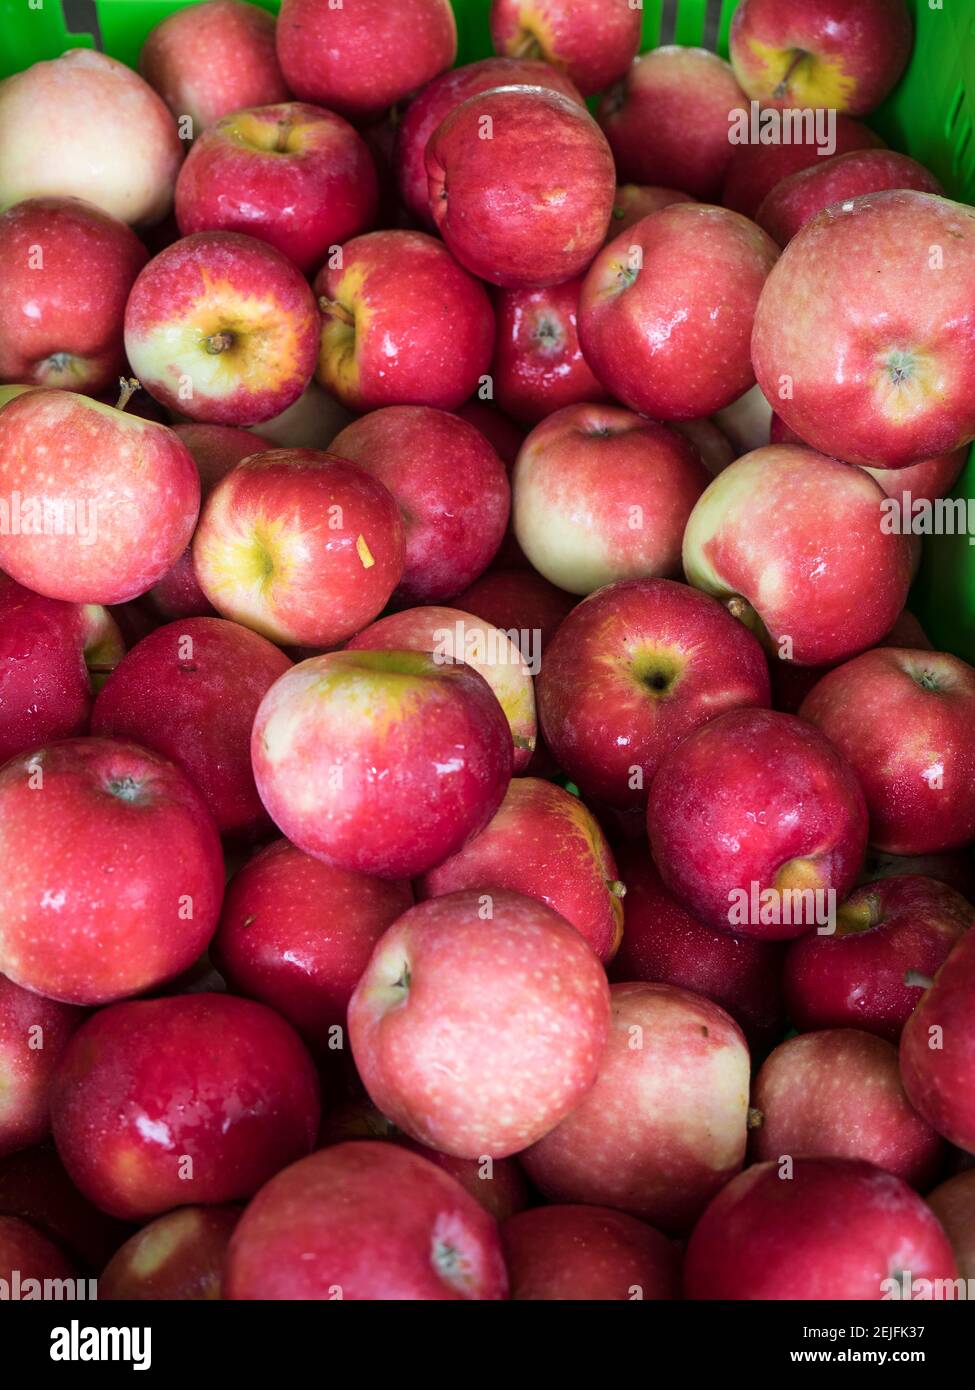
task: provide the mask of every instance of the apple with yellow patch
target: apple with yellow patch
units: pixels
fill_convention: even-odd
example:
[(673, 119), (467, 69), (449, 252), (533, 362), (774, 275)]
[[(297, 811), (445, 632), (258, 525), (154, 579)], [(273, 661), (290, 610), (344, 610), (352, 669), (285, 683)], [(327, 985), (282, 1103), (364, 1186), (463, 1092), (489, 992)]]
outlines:
[(492, 0), (490, 15), (491, 35), (495, 51), (511, 58), (542, 59), (565, 73), (585, 96), (598, 92), (623, 75), (637, 54), (642, 29), (642, 8), (628, 0)]
[(186, 1301), (213, 1300), (221, 1298), (223, 1265), (231, 1236), (240, 1216), (240, 1207), (229, 1206), (186, 1206), (164, 1214), (137, 1232), (119, 1249), (99, 1276), (98, 1298), (103, 1301), (143, 1301), (147, 1300)]

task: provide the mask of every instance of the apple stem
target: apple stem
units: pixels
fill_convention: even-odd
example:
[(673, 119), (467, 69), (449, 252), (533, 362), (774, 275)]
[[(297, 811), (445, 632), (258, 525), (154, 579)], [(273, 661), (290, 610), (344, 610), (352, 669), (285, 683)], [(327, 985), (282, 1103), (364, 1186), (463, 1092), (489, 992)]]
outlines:
[(545, 60), (544, 48), (537, 36), (528, 29), (523, 29), (516, 44), (511, 52), (511, 56), (517, 59)]
[(773, 98), (777, 100), (781, 99), (787, 95), (789, 82), (798, 66), (807, 56), (806, 50), (796, 49), (787, 70), (773, 92)]
[(288, 141), (293, 129), (293, 122), (286, 120), (278, 121), (278, 131), (277, 140), (275, 148), (276, 152), (287, 152), (288, 145)]
[(914, 970), (908, 970), (904, 976), (904, 982), (905, 986), (926, 989), (930, 988), (934, 982), (933, 978), (918, 971)]
[(134, 377), (129, 378), (119, 377), (120, 391), (115, 408), (121, 411), (125, 410), (132, 397), (141, 387), (140, 381)]
[(349, 326), (354, 326), (355, 322), (354, 315), (342, 305), (336, 301), (332, 301), (323, 296), (319, 300), (319, 308), (324, 315), (334, 318)]
[(205, 339), (205, 347), (207, 352), (213, 355), (222, 353), (230, 349), (234, 343), (233, 334), (225, 329)]
[(759, 1109), (753, 1107), (749, 1107), (747, 1115), (747, 1129), (750, 1131), (761, 1128), (764, 1123), (764, 1113)]

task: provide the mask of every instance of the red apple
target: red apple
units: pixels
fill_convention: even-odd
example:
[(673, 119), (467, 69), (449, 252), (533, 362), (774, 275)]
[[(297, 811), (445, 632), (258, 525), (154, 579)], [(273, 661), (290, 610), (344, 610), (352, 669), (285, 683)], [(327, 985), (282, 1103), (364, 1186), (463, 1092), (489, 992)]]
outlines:
[(513, 468), (518, 451), (527, 432), (498, 410), (478, 397), (474, 397), (453, 412), (477, 427), (502, 459), (509, 471)]
[(514, 58), (540, 58), (566, 73), (585, 96), (596, 93), (623, 76), (636, 55), (640, 44), (642, 21), (641, 7), (626, 0), (492, 0), (490, 11), (491, 36), (495, 52)]
[(696, 201), (691, 195), (675, 189), (634, 184), (618, 185), (607, 238), (608, 242), (650, 214), (673, 204)]
[(312, 1062), (291, 1026), (264, 1005), (226, 995), (204, 993), (122, 1003), (99, 1011), (76, 1032), (59, 1065), (52, 1093), (53, 1136), (68, 1172), (82, 1192), (110, 1214), (132, 1220), (147, 1219), (179, 1205), (216, 1204), (248, 1197), (279, 1169), (311, 1150), (319, 1122), (319, 1085)]
[(502, 800), (511, 772), (511, 736), (505, 715), (486, 681), (466, 664), (442, 661), (418, 651), (343, 651), (305, 661), (281, 677), (266, 694), (256, 716), (252, 737), (252, 757), (259, 793), (274, 822), (297, 847), (337, 867), (392, 878), (414, 877), (444, 860), (487, 824)]
[(729, 64), (703, 48), (663, 46), (639, 56), (619, 85), (605, 93), (599, 107), (599, 120), (610, 142), (621, 181), (678, 189), (706, 201), (716, 201), (734, 149), (729, 137), (731, 114), (748, 105)]
[(912, 47), (912, 23), (903, 0), (792, 0), (744, 0), (734, 13), (729, 38), (731, 59), (735, 74), (748, 96), (763, 103), (787, 107), (827, 107), (861, 116), (875, 109), (896, 84), (907, 63)]
[(957, 1271), (947, 1238), (926, 1203), (899, 1178), (863, 1161), (838, 1158), (799, 1158), (785, 1171), (773, 1161), (753, 1165), (727, 1185), (708, 1207), (690, 1238), (684, 1272), (685, 1297), (696, 1300), (880, 1300), (897, 1296), (905, 1273), (917, 1280), (953, 1279)]
[(791, 938), (815, 928), (828, 929), (834, 925), (836, 900), (842, 900), (856, 881), (867, 843), (867, 814), (862, 790), (849, 763), (821, 732), (796, 717), (767, 710), (737, 708), (698, 728), (664, 757), (651, 786), (648, 808), (648, 830), (653, 856), (666, 885), (708, 926), (773, 940)]
[(333, 248), (369, 228), (375, 217), (378, 201), (378, 184), (374, 163), (364, 139), (339, 115), (305, 103), (287, 102), (234, 111), (206, 130), (193, 146), (176, 182), (175, 209), (180, 232), (184, 237), (197, 232), (226, 231), (246, 233), (277, 248), (306, 274), (317, 268)]
[(677, 578), (681, 571), (681, 542), (689, 515), (711, 478), (692, 446), (667, 427), (615, 406), (569, 405), (543, 420), (527, 437), (519, 453), (513, 477), (513, 520), (516, 537), (532, 565), (549, 581), (565, 590), (584, 596), (613, 581), (659, 577)]
[(792, 239), (766, 283), (755, 318), (751, 355), (759, 385), (785, 423), (814, 448), (850, 462), (896, 469), (955, 449), (975, 437), (975, 209), (923, 192), (904, 190), (869, 194), (821, 211)]
[(535, 424), (562, 407), (607, 399), (605, 390), (589, 368), (578, 342), (577, 317), (581, 277), (543, 289), (500, 289), (494, 298), (498, 332), (491, 371), (496, 399), (502, 410), (522, 423)]
[(404, 572), (393, 598), (399, 606), (446, 599), (458, 592), (484, 572), (504, 538), (510, 507), (510, 489), (504, 464), (478, 429), (451, 413), (424, 406), (390, 406), (367, 414), (344, 429), (332, 442), (333, 452), (357, 464), (389, 488), (402, 513), (406, 543)]
[(202, 796), (177, 767), (146, 749), (107, 739), (68, 739), (11, 760), (0, 772), (0, 847), (6, 871), (0, 885), (0, 970), (17, 984), (71, 1004), (98, 1004), (142, 992), (180, 973), (202, 952), (215, 929), (223, 888), (223, 865), (217, 833)]
[(969, 1280), (975, 1279), (975, 1171), (970, 1170), (958, 1174), (943, 1183), (927, 1196), (927, 1200), (951, 1242), (957, 1262), (959, 1275)]
[(12, 1216), (0, 1215), (0, 1285), (4, 1290), (4, 1297), (17, 1299), (66, 1297), (66, 1293), (42, 1292), (49, 1280), (58, 1285), (63, 1281), (70, 1281), (69, 1286), (73, 1288), (78, 1272), (63, 1251), (43, 1234), (24, 1221)]
[(529, 634), (532, 641), (536, 641), (541, 654), (562, 622), (575, 605), (576, 597), (558, 589), (531, 569), (501, 569), (493, 567), (456, 598), (457, 606), (502, 630), (513, 630)]
[(50, 1133), (49, 1094), (53, 1073), (71, 1035), (85, 1017), (84, 1010), (29, 992), (0, 974), (0, 1064), (3, 1074), (3, 1084), (0, 1088), (0, 1157), (41, 1142)]
[(213, 1300), (221, 1298), (223, 1267), (229, 1241), (240, 1215), (240, 1208), (231, 1206), (187, 1206), (167, 1213), (146, 1225), (119, 1249), (99, 1276), (98, 1293), (99, 1301), (194, 1301)]
[(320, 1051), (327, 1046), (337, 1028), (344, 1029), (347, 1004), (380, 936), (414, 901), (408, 882), (383, 880), (336, 868), (312, 858), (281, 838), (247, 861), (230, 881), (210, 955), (233, 991), (272, 1006)]
[(461, 1158), (507, 1157), (541, 1138), (578, 1105), (595, 1081), (606, 1041), (609, 1009), (607, 980), (597, 957), (575, 928), (550, 908), (519, 893), (499, 889), (455, 893), (422, 902), (403, 915), (382, 937), (349, 1005), (349, 1031), (355, 1063), (368, 1093), (379, 1109), (415, 1140)]
[(0, 1160), (0, 1213), (21, 1218), (56, 1243), (84, 1270), (94, 1273), (101, 1270), (114, 1252), (132, 1232), (130, 1227), (101, 1211), (78, 1191), (70, 1180), (51, 1142), (37, 1147), (16, 1152)]
[[(171, 430), (71, 392), (40, 388), (11, 399), (0, 414), (0, 487), (6, 524), (0, 525), (0, 566), (15, 580), (45, 597), (86, 604), (118, 604), (145, 592), (168, 571), (184, 549), (197, 519), (200, 495), (199, 477), (188, 449)], [(38, 460), (43, 459), (43, 475), (38, 474)]]
[(484, 287), (459, 266), (443, 243), (419, 232), (396, 230), (370, 233), (346, 243), (336, 266), (325, 263), (313, 285), (324, 315), (317, 370), (318, 381), (350, 409), (362, 412), (394, 404), (426, 405), (452, 411), (472, 394), (489, 366), (494, 339), (494, 315)]
[(234, 231), (199, 232), (174, 243), (151, 261), (136, 279), (125, 314), (125, 347), (129, 361), (143, 385), (166, 406), (194, 420), (233, 425), (254, 425), (274, 417), (299, 398), (313, 375), (318, 342), (319, 317), (311, 290), (298, 269), (280, 252), (264, 242)]
[(945, 1147), (942, 1140), (908, 1103), (901, 1081), (896, 1046), (870, 1033), (846, 1028), (793, 1036), (775, 1049), (763, 1064), (754, 1082), (749, 1120), (750, 1152), (753, 1162), (779, 1162), (782, 1157), (864, 1159), (924, 1191), (939, 1169)]
[(607, 141), (588, 112), (573, 99), (540, 87), (507, 86), (469, 97), (446, 117), (427, 143), (425, 158), (432, 215), (449, 249), (465, 268), (494, 284), (514, 289), (540, 288), (561, 283), (582, 273), (603, 241), (612, 210), (615, 187), (613, 160)]
[(443, 1301), (503, 1299), (507, 1292), (507, 1277), (496, 1223), (450, 1175), (397, 1145), (356, 1140), (319, 1151), (275, 1176), (248, 1206), (231, 1241), (225, 1277), (226, 1297), (236, 1300), (352, 1300)]
[(550, 1200), (610, 1206), (644, 1218), (669, 1234), (686, 1231), (712, 1196), (740, 1169), (745, 1155), (750, 1056), (741, 1031), (725, 1011), (707, 999), (668, 984), (619, 983), (611, 987), (612, 1024), (609, 1041), (594, 1087), (563, 1121), (520, 1157), (529, 1177)]
[(683, 539), (683, 567), (690, 583), (724, 601), (749, 626), (757, 629), (778, 659), (814, 666), (840, 661), (878, 642), (889, 631), (904, 606), (911, 578), (910, 538), (890, 531), (884, 523), (884, 495), (880, 485), (861, 471), (794, 444), (759, 448), (735, 461), (713, 481), (692, 511)]
[(506, 1220), (500, 1231), (511, 1283), (510, 1298), (516, 1301), (616, 1301), (669, 1300), (679, 1297), (678, 1256), (674, 1245), (652, 1227), (624, 1213), (606, 1207), (574, 1205), (554, 1205), (523, 1212)]
[(772, 239), (745, 218), (721, 208), (688, 203), (671, 205), (642, 220), (610, 242), (594, 260), (584, 280), (579, 309), (579, 338), (591, 369), (616, 398), (633, 409), (661, 420), (697, 419), (728, 405), (755, 383), (749, 355), (749, 340), (759, 295), (778, 253)]
[(971, 902), (975, 903), (975, 863), (966, 848), (935, 855), (913, 856), (896, 856), (869, 849), (862, 882), (869, 882), (878, 878), (913, 876), (924, 876), (944, 883), (955, 889)]
[(838, 910), (835, 935), (811, 934), (791, 944), (786, 956), (783, 979), (788, 1015), (799, 1029), (860, 1028), (895, 1043), (918, 1002), (922, 983), (936, 972), (975, 917), (975, 908), (949, 885), (921, 876), (896, 876), (859, 885)]
[(695, 727), (727, 710), (747, 705), (769, 704), (768, 667), (758, 642), (712, 599), (673, 581), (635, 579), (605, 587), (572, 609), (546, 651), (538, 679), (539, 714), (545, 738), (558, 763), (579, 786), (583, 795), (621, 807), (645, 805), (651, 779), (662, 757)]
[(51, 61), (38, 62), (0, 83), (0, 207), (8, 207), (25, 199), (79, 197), (124, 222), (139, 225), (160, 222), (172, 205), (173, 187), (184, 152), (175, 121), (159, 96), (125, 64), (89, 48), (72, 48)]
[(288, 100), (289, 94), (276, 57), (274, 17), (258, 6), (237, 0), (207, 0), (169, 14), (150, 30), (138, 58), (141, 75), (158, 92), (176, 118), (189, 117), (196, 135), (231, 112)]
[(950, 952), (904, 1027), (900, 1043), (900, 1066), (904, 1086), (911, 1103), (937, 1131), (959, 1148), (975, 1154), (975, 1095), (970, 1084), (975, 1064), (975, 932), (966, 931)]
[(803, 169), (822, 166), (829, 158), (855, 150), (884, 148), (884, 141), (867, 126), (847, 116), (827, 113), (825, 122), (817, 128), (817, 112), (809, 111), (811, 119), (798, 121), (789, 130), (790, 139), (761, 144), (761, 130), (758, 143), (735, 143), (723, 185), (720, 203), (753, 219), (765, 196), (782, 180)]
[(201, 589), (217, 611), (279, 643), (324, 647), (336, 645), (363, 627), (383, 609), (403, 574), (404, 530), (396, 503), (384, 485), (361, 468), (332, 454), (299, 448), (266, 451), (242, 461), (215, 486), (205, 505), (193, 544), (194, 569)]
[(751, 1047), (762, 1053), (783, 1034), (785, 1019), (781, 986), (782, 948), (775, 943), (713, 930), (700, 922), (667, 890), (643, 843), (635, 841), (615, 849), (617, 869), (627, 890), (623, 901), (624, 928), (622, 943), (610, 970), (611, 979), (618, 982), (646, 981), (680, 987), (713, 1001), (729, 1013), (743, 1031)]
[(292, 665), (288, 658), (267, 640), (244, 627), (220, 619), (203, 617), (166, 624), (144, 639), (120, 663), (97, 696), (92, 717), (92, 734), (139, 743), (177, 764), (200, 790), (220, 833), (233, 839), (252, 840), (272, 827), (255, 788), (250, 759), (250, 731), (258, 706), (269, 687)]

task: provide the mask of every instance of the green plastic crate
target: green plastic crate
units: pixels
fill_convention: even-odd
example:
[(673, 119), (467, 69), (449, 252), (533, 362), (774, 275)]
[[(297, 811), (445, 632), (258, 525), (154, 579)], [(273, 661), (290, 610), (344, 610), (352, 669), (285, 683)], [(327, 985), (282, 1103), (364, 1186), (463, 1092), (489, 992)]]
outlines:
[[(869, 120), (892, 146), (907, 152), (935, 171), (951, 197), (975, 204), (975, 0), (908, 0), (915, 24), (915, 47), (909, 68), (895, 92)], [(75, 47), (98, 47), (134, 66), (147, 32), (167, 14), (197, 0), (0, 0), (0, 77)], [(975, 662), (975, 549), (964, 535), (927, 539), (924, 561), (911, 602), (935, 644)], [(737, 0), (644, 0), (643, 49), (666, 43), (707, 46), (727, 57), (728, 31)], [(489, 0), (453, 0), (459, 35), (458, 63), (468, 62), (492, 53), (488, 25)], [(975, 448), (953, 494), (975, 501)], [(273, 13), (279, 8), (279, 0), (254, 0)]]

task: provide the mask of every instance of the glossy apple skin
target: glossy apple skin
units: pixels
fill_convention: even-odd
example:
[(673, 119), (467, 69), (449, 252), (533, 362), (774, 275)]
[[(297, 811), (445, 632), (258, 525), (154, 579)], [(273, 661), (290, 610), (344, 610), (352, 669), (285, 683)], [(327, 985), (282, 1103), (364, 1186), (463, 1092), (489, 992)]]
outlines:
[(171, 207), (175, 180), (184, 152), (175, 121), (159, 96), (132, 69), (103, 53), (75, 47), (51, 61), (39, 62), (0, 83), (0, 206), (6, 207), (28, 198), (80, 197), (127, 224), (148, 225), (160, 221)]
[(59, 387), (93, 393), (112, 383), (124, 369), (121, 323), (129, 289), (149, 257), (143, 245), (124, 223), (79, 198), (49, 197), (24, 200), (0, 214), (0, 260), (5, 267), (0, 287), (0, 381)]
[(826, 207), (867, 194), (892, 189), (911, 189), (931, 194), (944, 194), (942, 184), (922, 165), (905, 155), (893, 151), (873, 149), (849, 152), (829, 159), (793, 174), (776, 184), (759, 206), (754, 219), (783, 248), (806, 222)]
[(85, 1017), (85, 1010), (31, 993), (0, 974), (0, 1062), (3, 1074), (3, 1086), (0, 1090), (0, 1158), (44, 1141), (50, 1131), (49, 1096), (53, 1073), (70, 1037)]
[(839, 113), (835, 122), (835, 149), (832, 155), (818, 153), (822, 147), (814, 142), (797, 141), (793, 143), (760, 144), (744, 143), (735, 145), (723, 184), (720, 201), (725, 206), (753, 219), (764, 199), (780, 181), (803, 169), (822, 166), (829, 159), (855, 150), (884, 148), (884, 142), (870, 127)]
[(660, 579), (634, 579), (607, 586), (573, 608), (546, 649), (537, 684), (539, 716), (546, 741), (558, 763), (580, 787), (582, 794), (622, 808), (645, 806), (649, 784), (663, 756), (696, 726), (728, 709), (746, 705), (767, 706), (769, 700), (768, 667), (758, 642), (715, 602), (682, 584)]
[(283, 0), (277, 24), (277, 53), (287, 85), (298, 99), (319, 105), (359, 122), (379, 115), (453, 65), (457, 48), (456, 27), (450, 0), (402, 0), (393, 7), (384, 0), (356, 0), (355, 4), (336, 7), (319, 0)]
[(775, 657), (814, 667), (844, 660), (882, 640), (904, 607), (911, 578), (911, 538), (884, 530), (884, 492), (874, 479), (812, 450), (793, 445), (769, 445), (742, 456), (715, 478), (692, 511), (683, 539), (683, 567), (690, 583), (735, 607), (749, 626), (757, 626)]
[(968, 1279), (975, 1279), (975, 1171), (965, 1171), (954, 1176), (927, 1195), (926, 1199), (943, 1227), (953, 1247), (960, 1277)]
[(513, 772), (519, 774), (527, 768), (536, 747), (537, 731), (534, 684), (519, 642), (521, 634), (504, 632), (466, 612), (452, 607), (423, 606), (388, 616), (360, 631), (347, 645), (350, 650), (375, 651), (403, 651), (432, 653), (439, 664), (461, 661), (480, 674), (491, 688), (507, 719), (513, 742)]
[(822, 733), (796, 717), (766, 710), (738, 708), (698, 728), (664, 758), (650, 787), (648, 829), (653, 856), (667, 887), (706, 925), (771, 940), (796, 937), (818, 924), (798, 922), (733, 922), (729, 914), (736, 892), (798, 889), (833, 890), (841, 903), (855, 882), (867, 847), (867, 814), (862, 790), (850, 765)]
[(18, 753), (54, 740), (86, 733), (95, 690), (124, 655), (123, 635), (108, 610), (98, 605), (70, 604), (42, 597), (0, 573), (0, 765)]
[(354, 238), (342, 248), (342, 266), (323, 266), (313, 284), (323, 315), (317, 373), (320, 384), (353, 411), (366, 411), (397, 404), (427, 405), (451, 411), (472, 395), (489, 366), (494, 340), (494, 316), (485, 288), (462, 268), (441, 242), (423, 233), (389, 229)]
[(107, 1215), (82, 1195), (70, 1180), (52, 1143), (46, 1142), (40, 1146), (15, 1152), (0, 1160), (0, 1213), (20, 1218), (55, 1242), (84, 1271), (96, 1274), (131, 1233), (131, 1227)]
[(422, 877), (416, 887), (420, 900), (464, 890), (508, 889), (542, 901), (572, 924), (604, 963), (615, 955), (623, 932), (623, 884), (619, 881), (615, 861), (596, 819), (577, 797), (549, 782), (530, 777), (513, 779), (493, 820), (458, 853)]
[(576, 604), (576, 596), (564, 592), (530, 569), (498, 568), (493, 567), (456, 598), (458, 607), (479, 617), (504, 631), (513, 630), (528, 632), (543, 651), (564, 619)]
[(252, 759), (259, 792), (275, 824), (297, 847), (337, 867), (392, 878), (412, 878), (446, 859), (489, 822), (501, 801), (511, 775), (511, 735), (505, 715), (486, 681), (466, 664), (441, 662), (423, 652), (341, 651), (301, 662), (271, 687), (257, 712), (252, 737)]
[(510, 473), (526, 431), (493, 406), (475, 396), (455, 410), (455, 414), (477, 427), (502, 459)]
[(424, 406), (392, 406), (370, 412), (341, 431), (332, 442), (332, 451), (362, 467), (387, 487), (402, 511), (406, 542), (404, 572), (393, 598), (398, 606), (437, 601), (452, 597), (484, 572), (503, 540), (510, 509), (510, 488), (504, 464), (478, 429), (451, 413)]
[(652, 1227), (624, 1213), (605, 1207), (567, 1204), (538, 1207), (509, 1218), (500, 1229), (511, 1285), (509, 1297), (515, 1301), (588, 1301), (669, 1300), (679, 1297), (679, 1258), (675, 1246)]
[(515, 58), (542, 58), (571, 79), (585, 97), (592, 95), (623, 76), (636, 56), (640, 43), (642, 20), (641, 7), (631, 5), (628, 0), (492, 0), (489, 18), (492, 42), (496, 53)]
[(29, 1280), (70, 1280), (77, 1277), (78, 1272), (63, 1251), (43, 1234), (21, 1219), (6, 1215), (0, 1215), (0, 1277), (8, 1289), (12, 1279), (18, 1276), (22, 1287)]
[(681, 542), (687, 520), (711, 477), (690, 444), (665, 426), (613, 405), (578, 404), (556, 411), (533, 429), (521, 447), (513, 476), (513, 521), (515, 534), (529, 561), (543, 576), (564, 590), (584, 595), (614, 581), (654, 577), (677, 578), (681, 572)]
[(865, 792), (870, 818), (870, 843), (881, 851), (902, 856), (938, 853), (966, 845), (975, 837), (975, 669), (951, 654), (884, 646), (865, 653), (825, 674), (803, 701), (799, 714), (820, 728), (842, 751), (856, 771)]
[(261, 700), (275, 680), (292, 666), (287, 656), (264, 638), (246, 628), (221, 619), (203, 617), (164, 625), (141, 641), (116, 668), (97, 697), (92, 717), (93, 735), (130, 741), (151, 749), (178, 765), (201, 792), (220, 833), (232, 840), (251, 840), (273, 828), (256, 792), (250, 758), (250, 730)]
[(229, 883), (217, 932), (211, 946), (211, 958), (233, 991), (271, 1006), (319, 1050), (327, 1045), (333, 1028), (344, 1027), (348, 1003), (375, 945), (387, 927), (413, 904), (409, 882), (381, 879), (333, 867), (302, 852), (286, 840), (278, 839), (244, 863)]
[(404, 532), (396, 502), (385, 486), (360, 467), (333, 454), (307, 449), (270, 450), (242, 461), (218, 483), (207, 499), (193, 543), (194, 572), (206, 597), (221, 614), (281, 644), (328, 647), (344, 640), (373, 619), (384, 607), (403, 574)]
[(236, 0), (209, 0), (166, 15), (149, 33), (139, 55), (139, 70), (144, 79), (157, 91), (175, 117), (190, 116), (196, 136), (228, 114), (247, 108), (288, 101), (289, 93), (276, 57), (274, 17), (255, 5)]
[(875, 109), (900, 78), (912, 50), (913, 32), (907, 6), (900, 0), (827, 0), (745, 0), (733, 17), (729, 38), (731, 60), (736, 76), (748, 97), (768, 106), (799, 107), (826, 107), (861, 116)]
[(533, 59), (516, 59), (496, 56), (467, 64), (443, 73), (428, 84), (411, 100), (396, 128), (394, 158), (398, 191), (403, 204), (429, 230), (436, 226), (430, 210), (428, 182), (424, 158), (427, 142), (445, 118), (467, 98), (502, 86), (521, 85), (548, 88), (582, 104), (580, 91), (567, 76), (547, 62)]
[(786, 957), (783, 976), (787, 1013), (799, 1029), (859, 1028), (896, 1043), (907, 1020), (919, 1002), (919, 985), (905, 983), (905, 976), (932, 977), (975, 918), (973, 906), (949, 885), (918, 875), (877, 880), (857, 887), (838, 911), (836, 934), (829, 936), (810, 935), (790, 945)]
[(942, 1139), (908, 1102), (901, 1083), (896, 1046), (876, 1035), (851, 1028), (814, 1032), (787, 1039), (766, 1058), (754, 1082), (749, 1120), (750, 1161), (779, 1161), (783, 1155), (799, 1158), (847, 1158), (867, 1161), (924, 1191), (936, 1176), (946, 1150)]
[(532, 426), (565, 406), (605, 400), (607, 394), (588, 366), (578, 342), (577, 313), (582, 279), (578, 277), (563, 284), (542, 289), (498, 290), (494, 299), (497, 322), (497, 338), (491, 371), (497, 403), (510, 417)]
[(782, 949), (778, 944), (710, 929), (697, 920), (666, 888), (643, 843), (634, 841), (615, 850), (618, 873), (627, 890), (623, 902), (624, 928), (621, 946), (608, 972), (614, 982), (646, 981), (678, 987), (710, 999), (733, 1017), (753, 1050), (763, 1053), (784, 1033), (785, 1021), (781, 984)]
[(884, 1293), (883, 1281), (909, 1271), (914, 1279), (955, 1279), (956, 1268), (948, 1240), (927, 1204), (899, 1178), (863, 1161), (838, 1158), (800, 1158), (795, 1161), (790, 1179), (782, 1178), (777, 1162), (755, 1164), (728, 1184), (706, 1210), (690, 1238), (684, 1269), (685, 1297), (696, 1300), (882, 1300)]
[(364, 139), (339, 115), (305, 103), (287, 102), (234, 111), (204, 132), (192, 147), (176, 182), (175, 213), (181, 235), (217, 230), (247, 233), (277, 248), (306, 274), (321, 265), (330, 249), (371, 227), (378, 207), (378, 183), (374, 162)]
[[(0, 493), (8, 502), (11, 522), (0, 537), (0, 566), (13, 579), (45, 597), (86, 604), (117, 604), (142, 594), (169, 570), (188, 542), (199, 511), (200, 483), (190, 452), (170, 429), (99, 403), (76, 393), (44, 388), (27, 392), (8, 402), (0, 415)], [(46, 460), (41, 498), (49, 498), (64, 508), (51, 524), (32, 522), (32, 498), (39, 508), (37, 458)], [(21, 498), (22, 516), (13, 510), (14, 498)]]
[(275, 1176), (248, 1206), (231, 1241), (225, 1277), (225, 1295), (232, 1300), (378, 1300), (417, 1301), (499, 1300), (507, 1295), (507, 1277), (496, 1223), (449, 1174), (395, 1144), (355, 1141), (321, 1150)]
[[(425, 156), (431, 210), (440, 234), (459, 262), (482, 279), (509, 289), (540, 288), (565, 282), (582, 273), (603, 241), (615, 195), (615, 174), (610, 146), (587, 110), (572, 99), (547, 89), (510, 86), (470, 97), (448, 115), (428, 141)], [(484, 122), (490, 120), (491, 139), (483, 139)]]
[(574, 927), (550, 908), (518, 893), (501, 890), (457, 892), (417, 904), (384, 933), (349, 1005), (349, 1031), (355, 1063), (369, 1096), (384, 1114), (415, 1140), (461, 1158), (507, 1157), (539, 1139), (578, 1105), (595, 1081), (606, 1042), (609, 1015), (608, 988), (601, 963)]
[(975, 932), (966, 931), (955, 945), (905, 1025), (900, 1040), (900, 1066), (904, 1086), (911, 1103), (936, 1130), (957, 1147), (970, 1154), (975, 1153), (975, 1099), (970, 1082), (975, 1061)]
[(221, 1298), (223, 1266), (229, 1241), (240, 1215), (240, 1208), (233, 1206), (188, 1206), (166, 1213), (142, 1228), (119, 1249), (99, 1276), (98, 1291), (100, 1301), (209, 1301)]
[(676, 189), (630, 183), (617, 186), (609, 229), (606, 240), (611, 241), (622, 232), (627, 230), (648, 215), (672, 204), (696, 201), (691, 195)]
[(218, 834), (201, 795), (176, 766), (144, 748), (103, 738), (70, 739), (13, 759), (0, 772), (0, 845), (6, 869), (0, 892), (0, 968), (13, 982), (65, 1003), (101, 1004), (146, 990), (183, 971), (204, 949), (215, 928), (223, 890), (223, 864)]
[(223, 1203), (249, 1197), (274, 1173), (311, 1150), (320, 1118), (319, 1083), (312, 1061), (291, 1026), (264, 1005), (226, 995), (204, 993), (125, 1002), (99, 1011), (77, 1031), (59, 1065), (52, 1094), (54, 1140), (71, 1178), (82, 1192), (108, 1213), (131, 1220), (145, 1220), (179, 1205)]
[(745, 1153), (750, 1059), (743, 1034), (728, 1014), (710, 1000), (666, 984), (631, 982), (611, 986), (612, 1021), (609, 1042), (594, 1086), (566, 1119), (520, 1157), (530, 1179), (550, 1200), (610, 1206), (647, 1220), (669, 1234), (687, 1230), (710, 1199), (741, 1167)]
[(761, 290), (779, 252), (766, 233), (739, 215), (717, 207), (676, 203), (650, 215), (611, 241), (594, 260), (584, 279), (579, 308), (579, 338), (588, 363), (612, 395), (631, 408), (659, 420), (688, 420), (710, 415), (737, 399), (755, 383), (748, 345)]
[(728, 63), (703, 48), (664, 46), (639, 55), (619, 85), (602, 96), (598, 117), (612, 148), (620, 181), (674, 188), (706, 201), (715, 203), (735, 147), (729, 139), (729, 113), (748, 104)]
[[(970, 349), (975, 330), (975, 210), (926, 193), (904, 190), (870, 194), (819, 212), (792, 240), (767, 281), (755, 318), (751, 354), (758, 383), (786, 424), (813, 447), (848, 462), (897, 469), (958, 448), (975, 436), (975, 356)], [(912, 251), (918, 247), (950, 246), (948, 276)], [(781, 377), (790, 378), (791, 399), (782, 399)]]

